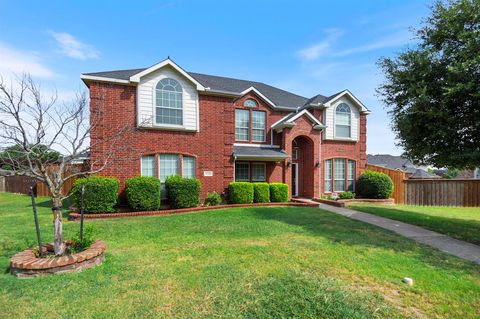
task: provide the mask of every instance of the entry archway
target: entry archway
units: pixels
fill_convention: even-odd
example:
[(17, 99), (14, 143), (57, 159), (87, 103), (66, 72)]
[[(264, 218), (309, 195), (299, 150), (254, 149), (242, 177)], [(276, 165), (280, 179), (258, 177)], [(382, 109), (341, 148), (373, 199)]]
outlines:
[(306, 136), (302, 135), (296, 137), (292, 142), (292, 178), (291, 185), (293, 197), (306, 197), (310, 198), (314, 197), (314, 174), (315, 170), (314, 163), (314, 145), (312, 140)]

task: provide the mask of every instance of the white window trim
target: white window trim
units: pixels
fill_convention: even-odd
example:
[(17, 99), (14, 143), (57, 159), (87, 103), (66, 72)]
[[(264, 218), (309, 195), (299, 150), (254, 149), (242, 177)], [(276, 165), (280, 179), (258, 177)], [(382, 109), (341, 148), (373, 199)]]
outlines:
[[(153, 87), (152, 93), (153, 109), (153, 117), (152, 126), (155, 128), (173, 129), (171, 130), (180, 129), (186, 129), (185, 122), (185, 107), (184, 103), (185, 99), (185, 95), (184, 88), (181, 82), (177, 79), (171, 77), (165, 76), (161, 76), (155, 83)], [(162, 123), (158, 123), (156, 117), (156, 110), (157, 106), (156, 102), (157, 88), (158, 83), (165, 79), (171, 79), (175, 81), (179, 84), (181, 88), (182, 100), (182, 124), (174, 124)], [(199, 116), (197, 111), (197, 113), (197, 119)], [(169, 109), (174, 109), (173, 107)], [(137, 95), (138, 97), (138, 90)]]
[[(333, 168), (334, 162), (332, 158), (330, 159), (328, 159), (324, 160), (324, 177), (323, 175), (324, 184), (323, 182), (324, 193), (331, 193), (334, 191), (333, 180)], [(327, 165), (326, 164), (327, 161), (330, 161), (330, 179), (326, 179), (325, 169)], [(331, 184), (331, 190), (326, 190), (325, 187), (325, 181), (329, 180)]]
[[(352, 137), (353, 118), (352, 106), (344, 101), (341, 101), (333, 107), (333, 117), (334, 123), (333, 127), (334, 133), (333, 135), (336, 140), (357, 140)], [(337, 123), (337, 109), (341, 104), (345, 104), (349, 107), (350, 111), (349, 114), (350, 114), (349, 137), (341, 137), (337, 136), (337, 129), (336, 131)], [(342, 126), (346, 126), (348, 125), (344, 125)]]
[[(235, 141), (244, 142), (250, 142), (251, 138), (251, 124), (250, 111), (247, 109), (235, 109)], [(240, 111), (247, 112), (248, 114), (248, 125), (246, 128), (244, 127), (239, 127), (240, 129), (247, 129), (248, 134), (248, 138), (245, 140), (239, 139), (238, 140), (236, 135), (237, 123), (236, 118), (237, 110)]]
[(182, 155), (182, 169), (181, 176), (184, 177), (184, 173), (183, 170), (185, 166), (184, 163), (184, 159), (187, 158), (192, 158), (193, 160), (193, 177), (190, 178), (196, 178), (197, 174), (196, 173), (197, 161), (196, 157), (188, 155)]
[[(251, 141), (254, 142), (258, 143), (262, 143), (266, 142), (266, 138), (267, 132), (266, 128), (267, 126), (267, 116), (266, 112), (262, 111), (251, 111), (249, 115), (251, 115), (251, 124), (250, 122), (251, 130)], [(255, 130), (260, 131), (260, 129), (253, 128), (253, 112), (262, 113), (264, 114), (264, 119), (263, 140), (254, 140), (254, 138), (253, 131)]]

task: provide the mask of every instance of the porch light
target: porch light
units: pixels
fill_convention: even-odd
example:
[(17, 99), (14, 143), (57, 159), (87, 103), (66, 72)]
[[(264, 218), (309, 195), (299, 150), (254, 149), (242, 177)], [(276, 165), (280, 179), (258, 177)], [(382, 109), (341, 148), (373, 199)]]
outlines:
[(320, 163), (317, 159), (315, 166), (317, 168), (321, 167), (320, 166)]
[(292, 163), (291, 162), (289, 159), (287, 162), (287, 167), (290, 167)]

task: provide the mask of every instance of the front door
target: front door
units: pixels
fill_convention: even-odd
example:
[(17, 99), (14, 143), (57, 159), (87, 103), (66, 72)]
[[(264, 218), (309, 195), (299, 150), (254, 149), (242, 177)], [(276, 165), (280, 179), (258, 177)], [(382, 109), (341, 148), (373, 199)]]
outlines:
[(298, 164), (296, 163), (292, 163), (292, 196), (294, 197), (298, 196)]

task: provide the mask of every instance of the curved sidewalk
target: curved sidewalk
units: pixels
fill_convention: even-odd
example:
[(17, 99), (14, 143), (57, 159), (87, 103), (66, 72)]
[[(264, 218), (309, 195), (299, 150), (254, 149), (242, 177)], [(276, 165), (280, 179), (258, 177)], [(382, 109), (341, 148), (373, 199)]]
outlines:
[(374, 215), (353, 210), (352, 209), (336, 207), (324, 204), (319, 204), (319, 208), (356, 220), (380, 227), (394, 232), (400, 235), (420, 243), (428, 245), (441, 251), (472, 262), (480, 265), (480, 246), (452, 238), (448, 236), (413, 225), (390, 219), (381, 217)]

